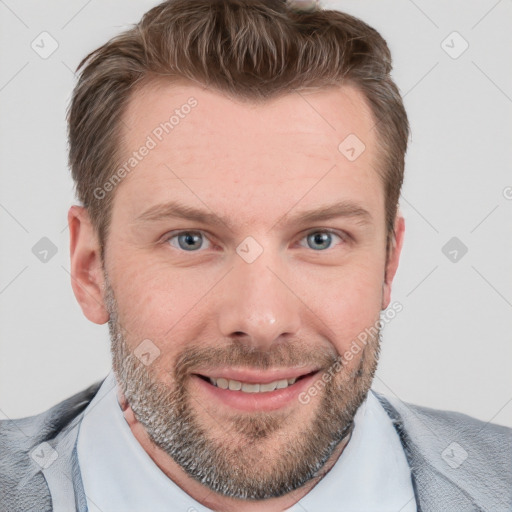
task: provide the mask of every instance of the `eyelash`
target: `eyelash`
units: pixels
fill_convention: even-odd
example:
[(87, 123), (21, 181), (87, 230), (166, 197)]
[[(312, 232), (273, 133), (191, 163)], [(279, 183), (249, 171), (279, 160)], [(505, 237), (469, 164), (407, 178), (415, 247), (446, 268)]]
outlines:
[[(300, 240), (306, 239), (309, 235), (317, 233), (325, 233), (337, 236), (344, 243), (349, 242), (350, 238), (349, 234), (337, 232), (339, 231), (326, 228), (316, 228), (318, 229), (313, 229), (304, 234)], [(177, 237), (183, 234), (195, 234), (199, 233), (203, 235), (205, 239), (211, 243), (209, 238), (204, 231), (200, 230), (192, 230), (188, 230), (174, 231), (169, 233), (160, 241), (164, 244), (168, 242), (172, 239)], [(192, 251), (186, 251), (178, 247), (172, 247), (178, 250), (185, 253), (190, 252), (188, 253), (200, 252), (200, 250)], [(316, 250), (311, 249), (311, 251), (316, 252), (327, 252), (334, 247), (330, 247), (324, 250)]]

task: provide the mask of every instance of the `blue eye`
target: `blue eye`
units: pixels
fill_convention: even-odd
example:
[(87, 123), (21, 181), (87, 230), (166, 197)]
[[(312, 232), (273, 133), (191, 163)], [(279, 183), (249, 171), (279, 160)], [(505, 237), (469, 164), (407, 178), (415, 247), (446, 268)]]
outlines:
[[(168, 237), (166, 241), (168, 241), (174, 248), (185, 250), (183, 251), (193, 252), (205, 247), (203, 246), (203, 242), (209, 243), (208, 239), (204, 237), (202, 233), (198, 231), (183, 231)], [(174, 242), (177, 241), (177, 246)]]
[(333, 237), (336, 237), (343, 242), (343, 238), (339, 235), (330, 231), (323, 230), (321, 231), (315, 231), (310, 233), (305, 237), (309, 248), (322, 251), (331, 247), (333, 241)]
[[(211, 247), (211, 243), (205, 235), (200, 231), (192, 231), (181, 231), (173, 234), (169, 234), (164, 241), (177, 249), (188, 252), (197, 252), (201, 249), (207, 249)], [(316, 251), (324, 251), (332, 247), (337, 239), (341, 242), (346, 241), (342, 236), (328, 230), (318, 230), (308, 233), (301, 241), (306, 239), (307, 247)]]

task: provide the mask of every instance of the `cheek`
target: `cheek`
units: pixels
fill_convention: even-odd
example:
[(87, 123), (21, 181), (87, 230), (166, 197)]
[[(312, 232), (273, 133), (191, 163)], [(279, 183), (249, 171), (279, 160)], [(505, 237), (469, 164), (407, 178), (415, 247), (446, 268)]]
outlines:
[[(329, 280), (318, 284), (314, 293), (310, 291), (309, 298), (309, 303), (315, 304), (313, 310), (327, 328), (325, 335), (335, 347), (339, 354), (343, 354), (365, 330), (375, 325), (380, 316), (382, 297), (382, 274), (374, 268), (362, 267), (339, 272)], [(304, 300), (308, 305), (308, 299)]]
[[(201, 299), (211, 287), (210, 279), (198, 279), (198, 274), (184, 269), (172, 271), (157, 264), (150, 264), (147, 259), (144, 265), (134, 261), (125, 261), (123, 268), (117, 267), (114, 288), (118, 304), (119, 320), (128, 333), (127, 339), (132, 349), (143, 339), (152, 339), (161, 347), (165, 346), (166, 356), (168, 350), (175, 353), (173, 340), (179, 340), (184, 332), (192, 333), (194, 325), (198, 322), (198, 314), (201, 309)], [(206, 312), (200, 311), (203, 316)], [(169, 342), (172, 346), (168, 347)]]

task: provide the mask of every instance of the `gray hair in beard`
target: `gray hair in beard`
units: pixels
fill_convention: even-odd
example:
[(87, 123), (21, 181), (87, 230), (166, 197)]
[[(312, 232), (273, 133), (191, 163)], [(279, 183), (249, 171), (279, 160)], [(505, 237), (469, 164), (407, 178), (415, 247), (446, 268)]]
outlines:
[[(314, 419), (307, 424), (299, 425), (296, 420), (287, 423), (287, 415), (281, 411), (235, 414), (218, 426), (223, 435), (212, 435), (211, 429), (205, 427), (196, 413), (198, 408), (206, 409), (199, 400), (188, 392), (187, 385), (194, 370), (207, 366), (226, 366), (235, 365), (261, 369), (274, 367), (316, 363), (327, 370), (335, 364), (337, 357), (335, 353), (295, 343), (278, 345), (273, 352), (250, 349), (240, 343), (219, 347), (186, 346), (177, 358), (172, 373), (175, 386), (171, 387), (160, 381), (152, 365), (145, 366), (130, 350), (118, 317), (117, 302), (105, 271), (105, 302), (110, 315), (109, 324), (113, 368), (117, 381), (137, 420), (142, 424), (151, 440), (177, 463), (187, 474), (213, 491), (226, 497), (250, 500), (262, 500), (282, 496), (300, 487), (320, 474), (323, 467), (338, 445), (352, 431), (354, 414), (367, 396), (377, 365), (380, 343), (380, 331), (367, 342), (358, 366), (349, 372), (345, 363), (336, 375), (325, 384)], [(279, 450), (268, 450), (264, 441), (269, 440), (280, 441)]]

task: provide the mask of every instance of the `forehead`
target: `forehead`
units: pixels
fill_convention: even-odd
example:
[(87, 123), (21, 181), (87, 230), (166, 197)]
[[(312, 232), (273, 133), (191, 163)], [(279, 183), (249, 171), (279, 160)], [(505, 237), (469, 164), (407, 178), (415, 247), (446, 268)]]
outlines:
[(136, 216), (152, 205), (179, 198), (187, 203), (206, 204), (226, 215), (247, 213), (247, 220), (262, 219), (262, 213), (276, 214), (278, 209), (287, 210), (302, 196), (305, 203), (324, 203), (329, 199), (342, 199), (355, 193), (362, 195), (361, 199), (378, 206), (382, 203), (382, 187), (374, 165), (377, 161), (374, 120), (362, 93), (349, 85), (306, 92), (295, 92), (261, 103), (235, 101), (218, 92), (189, 84), (173, 84), (160, 81), (143, 87), (134, 93), (124, 115), (122, 154), (124, 164), (131, 159), (134, 166), (127, 166), (128, 172), (116, 189), (115, 203), (129, 216)]

